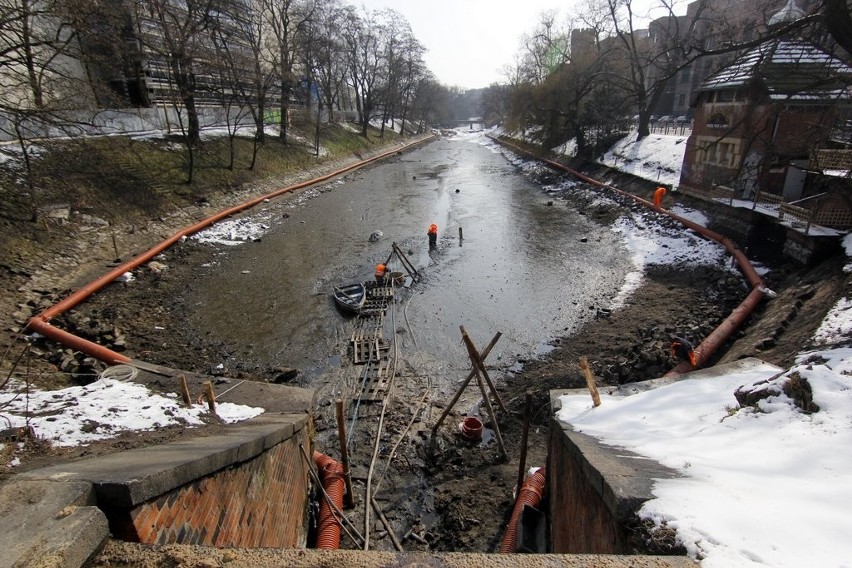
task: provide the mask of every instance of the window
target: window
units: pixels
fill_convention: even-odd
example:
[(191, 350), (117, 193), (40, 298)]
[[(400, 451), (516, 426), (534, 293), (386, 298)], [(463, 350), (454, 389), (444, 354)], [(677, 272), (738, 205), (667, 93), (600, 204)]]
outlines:
[(715, 101), (720, 103), (733, 102), (734, 100), (735, 91), (731, 90), (723, 90), (721, 91), (717, 91), (716, 94)]
[(736, 168), (739, 164), (739, 151), (740, 141), (735, 139), (722, 139), (706, 136), (700, 136), (698, 142), (700, 149), (697, 156), (699, 162), (726, 168)]
[(708, 127), (715, 128), (724, 128), (729, 125), (729, 121), (726, 115), (722, 113), (714, 113), (710, 118), (707, 123)]
[(685, 107), (686, 105), (686, 94), (681, 92), (678, 96), (677, 104), (677, 108), (681, 109)]

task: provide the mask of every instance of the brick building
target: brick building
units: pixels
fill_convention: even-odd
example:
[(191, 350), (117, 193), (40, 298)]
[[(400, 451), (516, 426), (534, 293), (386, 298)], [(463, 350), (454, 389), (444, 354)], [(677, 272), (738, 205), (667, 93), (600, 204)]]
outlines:
[[(732, 198), (752, 199), (777, 197), (776, 204), (798, 202), (811, 209), (828, 207), (844, 220), (834, 224), (838, 227), (847, 227), (852, 204), (852, 185), (849, 175), (852, 140), (849, 129), (852, 122), (852, 67), (816, 46), (800, 40), (776, 40), (763, 43), (702, 82), (697, 91), (693, 129), (687, 143), (679, 184), (683, 190), (714, 195), (727, 191)], [(812, 203), (807, 198), (819, 196)]]

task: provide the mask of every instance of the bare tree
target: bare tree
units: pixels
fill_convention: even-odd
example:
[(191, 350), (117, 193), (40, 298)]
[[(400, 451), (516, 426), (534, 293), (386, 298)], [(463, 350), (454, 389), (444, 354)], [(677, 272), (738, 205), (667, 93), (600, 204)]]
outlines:
[(187, 151), (187, 183), (192, 184), (195, 166), (195, 149), (200, 140), (200, 124), (197, 107), (198, 77), (212, 67), (211, 60), (215, 53), (212, 40), (211, 26), (220, 7), (219, 0), (133, 0), (136, 39), (144, 46), (144, 51), (150, 56), (149, 65), (156, 67), (162, 63), (168, 84), (173, 88), (175, 94), (171, 102), (178, 118)]
[(382, 12), (384, 24), (381, 28), (384, 53), (383, 57), (385, 64), (383, 68), (380, 98), (382, 107), (382, 115), (380, 136), (384, 136), (385, 126), (389, 120), (393, 121), (398, 114), (406, 114), (404, 107), (416, 74), (422, 67), (422, 55), (425, 49), (415, 37), (407, 20), (397, 12), (389, 9)]
[(304, 33), (307, 22), (315, 14), (316, 4), (309, 0), (262, 0), (262, 8), (271, 32), (271, 43), (270, 50), (275, 56), (275, 69), (280, 88), (280, 138), (286, 142), (291, 100), (299, 80), (296, 73), (297, 53), (301, 39), (300, 35)]
[(313, 56), (314, 66), (313, 75), (320, 87), (320, 95), (324, 102), (329, 121), (335, 121), (335, 108), (340, 105), (341, 91), (345, 84), (347, 75), (346, 54), (342, 36), (342, 29), (345, 19), (345, 12), (335, 0), (330, 0), (317, 10), (313, 23)]
[(363, 18), (351, 7), (347, 12), (345, 24), (342, 33), (346, 47), (350, 85), (354, 91), (363, 136), (367, 137), (368, 130), (377, 102), (381, 77), (386, 67), (385, 53), (382, 42), (383, 36), (383, 27), (376, 12), (365, 14)]
[(411, 34), (405, 38), (400, 59), (397, 64), (401, 66), (399, 85), (399, 101), (401, 117), (401, 132), (405, 132), (406, 121), (409, 117), (412, 110), (412, 106), (418, 84), (426, 75), (426, 66), (423, 60), (424, 46)]
[(58, 0), (52, 2), (29, 0), (0, 0), (0, 83), (3, 87), (0, 97), (0, 129), (15, 137), (22, 151), (27, 173), (27, 183), (32, 184), (30, 155), (27, 150), (30, 138), (44, 136), (51, 128), (72, 132), (82, 125), (68, 111), (81, 108), (92, 108), (96, 101), (85, 67), (81, 62), (79, 35), (73, 21), (74, 13), (71, 3)]
[[(220, 69), (223, 78), (226, 105), (234, 106), (251, 114), (255, 127), (252, 156), (249, 169), (255, 169), (259, 147), (265, 140), (266, 110), (269, 103), (269, 94), (274, 84), (275, 76), (271, 66), (266, 59), (265, 42), (267, 29), (261, 12), (257, 10), (243, 11), (239, 10), (241, 0), (230, 0), (237, 3), (232, 10), (220, 12), (212, 26), (213, 37), (219, 57)], [(231, 132), (231, 144), (233, 156), (233, 141), (236, 129)]]
[(569, 41), (570, 31), (559, 25), (557, 11), (550, 10), (541, 13), (535, 29), (529, 34), (525, 34), (522, 38), (522, 62), (531, 81), (535, 84), (541, 83), (551, 74), (559, 70), (569, 59)]

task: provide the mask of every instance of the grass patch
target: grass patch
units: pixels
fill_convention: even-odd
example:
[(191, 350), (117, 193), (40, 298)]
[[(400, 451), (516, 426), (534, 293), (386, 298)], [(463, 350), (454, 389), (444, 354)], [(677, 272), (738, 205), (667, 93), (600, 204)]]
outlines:
[(188, 185), (188, 152), (179, 138), (137, 139), (122, 136), (48, 141), (33, 147), (31, 172), (28, 178), (22, 161), (11, 160), (0, 164), (0, 198), (4, 203), (0, 216), (0, 253), (16, 251), (27, 257), (22, 241), (43, 242), (62, 233), (62, 228), (51, 222), (35, 222), (39, 208), (66, 203), (74, 211), (102, 218), (113, 225), (121, 223), (140, 223), (211, 196), (233, 191), (253, 182), (283, 178), (315, 167), (330, 160), (376, 149), (401, 139), (394, 131), (386, 130), (383, 140), (374, 129), (365, 138), (351, 128), (336, 124), (322, 126), (319, 139), (323, 149), (322, 157), (315, 156), (313, 147), (314, 131), (308, 123), (302, 131), (296, 123), (289, 133), (287, 144), (271, 135), (259, 146), (255, 167), (250, 170), (254, 141), (249, 137), (237, 137), (234, 142), (232, 163), (230, 141), (227, 136), (205, 139), (196, 147), (193, 183)]

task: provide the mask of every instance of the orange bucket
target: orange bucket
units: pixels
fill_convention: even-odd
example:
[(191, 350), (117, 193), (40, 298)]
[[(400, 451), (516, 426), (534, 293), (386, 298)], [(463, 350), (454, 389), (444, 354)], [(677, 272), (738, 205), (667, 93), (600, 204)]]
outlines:
[(461, 432), (463, 437), (470, 440), (481, 440), (483, 428), (483, 424), (479, 418), (471, 416), (465, 418), (460, 427)]

